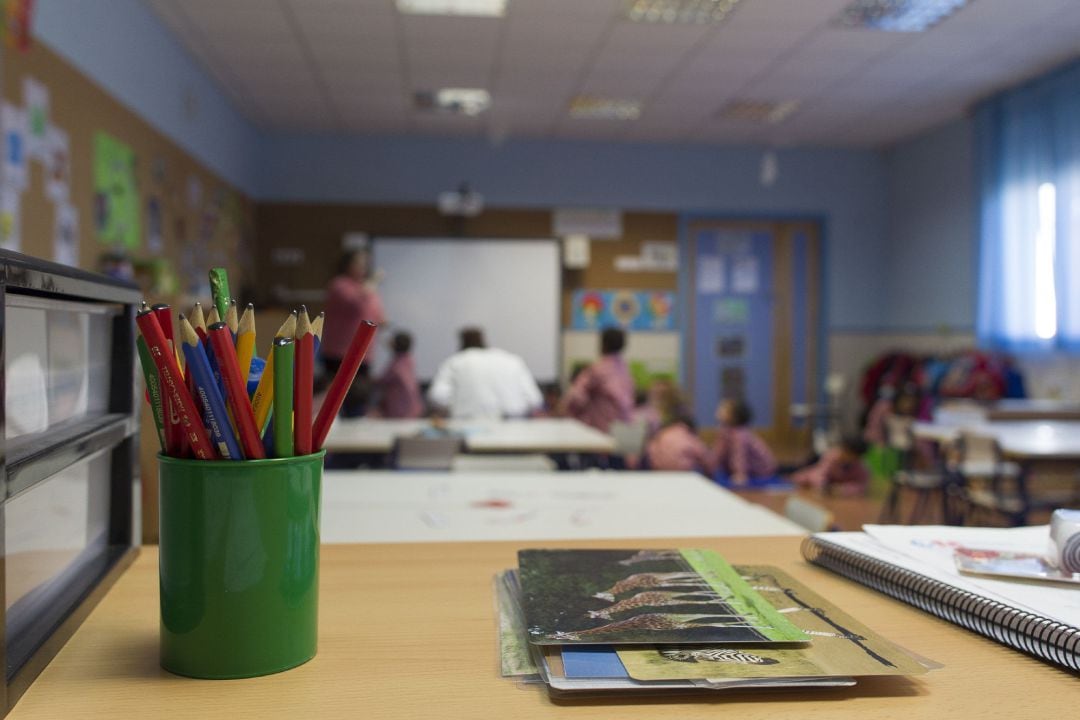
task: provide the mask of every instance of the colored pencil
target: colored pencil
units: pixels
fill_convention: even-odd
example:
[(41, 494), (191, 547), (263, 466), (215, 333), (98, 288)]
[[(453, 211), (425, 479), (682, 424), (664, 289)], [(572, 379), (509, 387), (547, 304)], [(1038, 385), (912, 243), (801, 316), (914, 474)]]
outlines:
[(231, 300), (229, 307), (223, 319), (233, 335), (235, 345), (238, 330), (238, 312), (236, 300)]
[[(272, 410), (273, 390), (273, 354), (272, 349), (267, 355), (263, 373), (252, 397), (252, 404), (255, 415), (256, 425), (261, 431), (265, 429)], [(275, 337), (294, 337), (297, 321), (297, 311), (293, 311), (277, 331)]]
[(221, 457), (227, 459), (240, 460), (244, 459), (228, 417), (225, 402), (220, 392), (207, 358), (203, 344), (192, 326), (184, 316), (180, 315), (179, 319), (181, 343), (189, 374), (192, 378), (196, 388), (195, 399), (201, 407), (203, 421), (206, 426)]
[(239, 320), (237, 336), (237, 359), (241, 374), (246, 383), (250, 374), (252, 360), (254, 356), (256, 341), (256, 334), (254, 316), (254, 309), (252, 304), (248, 304)]
[(219, 322), (208, 326), (208, 336), (218, 362), (228, 404), (235, 422), (243, 454), (248, 459), (265, 459), (265, 452), (258, 433), (251, 405), (246, 392), (246, 383), (241, 378), (231, 334), (226, 323)]
[[(172, 399), (184, 429), (187, 442), (196, 458), (203, 459), (213, 459), (216, 454), (205, 429), (201, 424), (195, 403), (184, 382), (174, 354), (167, 348), (167, 342), (159, 322), (151, 310), (137, 313), (136, 322), (145, 340), (152, 359), (157, 369), (160, 382), (166, 396)], [(168, 448), (169, 453), (180, 452), (179, 448)]]
[(161, 451), (165, 452), (167, 446), (164, 429), (164, 419), (163, 400), (160, 384), (155, 366), (144, 338), (140, 335), (136, 341), (136, 345), (146, 385), (146, 394), (158, 437)]
[(294, 396), (293, 404), (294, 422), (294, 438), (295, 454), (302, 456), (313, 453), (312, 438), (313, 365), (314, 361), (314, 339), (306, 307), (301, 306), (296, 329)]
[(212, 307), (209, 311), (206, 316), (206, 324), (207, 328), (216, 323), (223, 322), (223, 319), (216, 307)]
[[(166, 440), (166, 447), (182, 448), (184, 435), (184, 430), (180, 423), (178, 414), (175, 410), (171, 399), (165, 396), (163, 408)], [(150, 307), (161, 328), (170, 350), (176, 355), (177, 351), (172, 313), (169, 304), (158, 303)], [(177, 355), (177, 363), (179, 359)]]
[(274, 429), (273, 434), (274, 453), (276, 457), (290, 457), (294, 455), (293, 419), (294, 381), (293, 370), (295, 355), (295, 341), (291, 338), (275, 338), (271, 354), (275, 357), (273, 382), (275, 390), (273, 400), (274, 409), (272, 423)]
[(189, 318), (189, 321), (201, 340), (206, 343), (206, 321), (202, 306), (200, 302), (196, 302)]
[(351, 342), (340, 367), (329, 388), (312, 430), (312, 441), (314, 449), (321, 449), (334, 419), (337, 415), (363, 359), (374, 337), (377, 327), (374, 323), (365, 320), (359, 326)]
[(314, 337), (314, 354), (316, 358), (318, 358), (321, 345), (325, 316), (325, 312), (320, 312), (318, 316), (312, 322), (312, 333)]
[(228, 310), (231, 298), (227, 272), (225, 268), (217, 267), (210, 270), (208, 274), (214, 306), (218, 312), (219, 320), (223, 320)]

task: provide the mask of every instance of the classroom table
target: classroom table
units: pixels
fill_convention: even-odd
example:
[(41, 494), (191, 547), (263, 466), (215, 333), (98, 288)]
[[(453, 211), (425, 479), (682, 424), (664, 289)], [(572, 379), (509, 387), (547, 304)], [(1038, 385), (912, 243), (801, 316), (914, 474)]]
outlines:
[(547, 547), (643, 548), (698, 547), (715, 549), (734, 563), (776, 565), (894, 641), (945, 666), (917, 679), (866, 678), (852, 688), (730, 692), (706, 696), (611, 698), (553, 701), (540, 686), (524, 687), (499, 676), (492, 584), (493, 573), (514, 565), (522, 542), (417, 544), (331, 545), (322, 547), (319, 654), (309, 663), (281, 674), (245, 680), (217, 681), (184, 679), (165, 672), (158, 665), (158, 576), (156, 547), (146, 548), (12, 710), (10, 720), (52, 720), (59, 718), (169, 717), (177, 720), (225, 718), (513, 718), (517, 720), (572, 717), (576, 720), (675, 717), (685, 720), (729, 715), (744, 720), (795, 718), (935, 720), (972, 717), (1055, 718), (1080, 705), (1080, 686), (1075, 675), (1034, 659), (800, 560), (798, 538), (731, 537), (548, 542)]
[(941, 442), (949, 442), (957, 439), (963, 431), (996, 437), (1004, 456), (1019, 461), (1080, 461), (1080, 421), (1016, 421), (1012, 422), (977, 422), (950, 424), (915, 422), (912, 426), (914, 437)]
[(609, 538), (806, 534), (799, 526), (761, 506), (750, 503), (695, 473), (608, 471), (594, 470), (541, 474), (535, 472), (463, 473), (391, 471), (328, 471), (324, 474), (322, 508), (322, 539), (324, 543), (582, 539)]
[(987, 419), (994, 422), (999, 421), (1031, 421), (1035, 420), (1054, 421), (1080, 421), (1080, 404), (1066, 401), (1046, 399), (1004, 399), (991, 405), (986, 412)]
[[(474, 453), (574, 453), (607, 454), (615, 450), (615, 442), (610, 436), (574, 419), (566, 418), (536, 418), (493, 421), (463, 420), (450, 420), (445, 423), (447, 431), (461, 435), (466, 449)], [(324, 446), (328, 452), (375, 453), (385, 454), (392, 451), (396, 438), (433, 430), (432, 421), (424, 419), (409, 420), (372, 418), (345, 419), (340, 417), (332, 427)]]

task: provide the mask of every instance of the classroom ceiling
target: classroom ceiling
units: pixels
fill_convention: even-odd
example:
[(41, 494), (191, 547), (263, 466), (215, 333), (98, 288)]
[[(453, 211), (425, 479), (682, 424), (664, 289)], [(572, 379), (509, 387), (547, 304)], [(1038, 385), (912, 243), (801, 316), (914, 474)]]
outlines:
[[(715, 25), (641, 24), (624, 19), (625, 0), (511, 0), (502, 19), (401, 15), (390, 0), (144, 0), (221, 84), (243, 113), (264, 128), (307, 132), (396, 133), (487, 137), (496, 143), (508, 137), (529, 137), (671, 142), (752, 143), (783, 145), (883, 146), (962, 114), (973, 101), (1075, 57), (1080, 47), (1080, 15), (1073, 0), (975, 0), (926, 33), (903, 33), (841, 27), (833, 21), (850, 0), (741, 0), (722, 23)], [(416, 109), (415, 93), (444, 87), (484, 88), (491, 92), (491, 109), (475, 117), (436, 115)], [(640, 118), (630, 121), (570, 118), (568, 107), (579, 94), (641, 101)], [(799, 102), (793, 113), (776, 125), (723, 112), (735, 101)]]

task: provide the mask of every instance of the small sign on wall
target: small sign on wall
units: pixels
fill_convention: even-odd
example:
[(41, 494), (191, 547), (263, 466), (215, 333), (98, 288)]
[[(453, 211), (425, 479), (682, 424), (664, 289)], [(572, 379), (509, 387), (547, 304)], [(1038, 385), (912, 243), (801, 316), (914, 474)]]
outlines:
[(621, 237), (623, 232), (622, 219), (622, 213), (619, 209), (585, 208), (558, 208), (553, 213), (553, 236), (564, 237), (572, 235), (585, 235), (593, 239), (616, 239)]

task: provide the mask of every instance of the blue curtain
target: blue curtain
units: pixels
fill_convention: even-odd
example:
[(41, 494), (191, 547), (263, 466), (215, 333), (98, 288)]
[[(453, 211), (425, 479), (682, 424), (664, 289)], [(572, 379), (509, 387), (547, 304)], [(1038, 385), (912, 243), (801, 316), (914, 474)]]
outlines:
[[(1080, 350), (1080, 63), (1076, 63), (1016, 89), (993, 97), (978, 106), (975, 119), (980, 202), (980, 241), (978, 306), (976, 326), (981, 345), (1011, 351)], [(1036, 267), (1036, 240), (1039, 230), (1039, 188), (1046, 182), (1055, 186), (1056, 212), (1054, 255), (1054, 286), (1056, 293), (1057, 331), (1053, 338), (1040, 338), (1036, 324), (1036, 299), (1045, 286)]]

